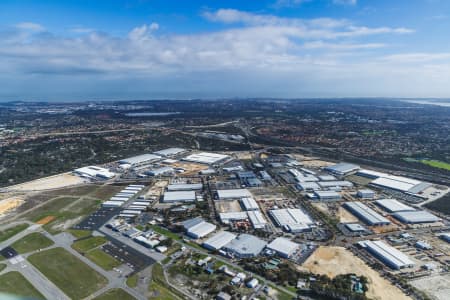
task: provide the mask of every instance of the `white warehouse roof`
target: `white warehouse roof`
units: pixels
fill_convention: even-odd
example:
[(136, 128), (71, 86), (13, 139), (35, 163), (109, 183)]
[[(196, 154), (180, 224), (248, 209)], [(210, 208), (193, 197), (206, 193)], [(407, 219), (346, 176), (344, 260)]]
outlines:
[(259, 207), (257, 203), (254, 198), (248, 197), (246, 197), (241, 199), (241, 202), (245, 209), (246, 210), (248, 211), (253, 210), (259, 210)]
[(361, 168), (357, 165), (348, 163), (339, 163), (325, 168), (325, 170), (326, 170), (339, 175), (344, 175), (346, 174), (360, 169)]
[(283, 237), (278, 237), (265, 247), (276, 252), (281, 256), (287, 258), (291, 257), (295, 251), (299, 248), (299, 244), (295, 243), (290, 240)]
[(185, 161), (189, 161), (194, 162), (206, 164), (213, 164), (221, 161), (229, 157), (230, 156), (216, 153), (201, 152), (203, 153), (192, 154), (184, 158)]
[(220, 212), (219, 217), (222, 223), (227, 224), (231, 221), (243, 220), (248, 219), (248, 217), (247, 212), (224, 212), (226, 213), (221, 213)]
[(197, 190), (201, 190), (203, 187), (204, 186), (200, 183), (193, 183), (191, 184), (171, 184), (167, 186), (167, 190), (170, 191), (182, 191)]
[(217, 190), (217, 193), (220, 200), (231, 199), (239, 198), (250, 197), (252, 196), (250, 192), (246, 189), (232, 189), (228, 190)]
[(403, 211), (393, 214), (393, 216), (399, 220), (404, 223), (410, 223), (414, 224), (421, 223), (430, 223), (437, 222), (441, 220), (440, 218), (426, 211)]
[(163, 198), (163, 202), (190, 202), (195, 201), (196, 197), (196, 195), (195, 191), (174, 191), (172, 192), (165, 192)]
[(187, 230), (187, 234), (192, 237), (195, 238), (201, 238), (209, 234), (215, 230), (216, 229), (216, 225), (203, 221), (191, 227)]
[(111, 172), (107, 169), (95, 166), (89, 166), (80, 168), (74, 170), (74, 173), (78, 174), (81, 176), (92, 178), (101, 177), (99, 178), (109, 179), (115, 176), (115, 173)]
[(395, 269), (400, 269), (406, 267), (414, 266), (415, 264), (409, 257), (400, 251), (395, 248), (388, 245), (382, 241), (364, 241), (359, 244), (367, 247), (368, 251), (376, 256), (389, 266)]
[(144, 163), (146, 163), (154, 161), (161, 159), (161, 156), (156, 155), (152, 154), (142, 154), (144, 155), (140, 155), (132, 157), (127, 158), (119, 161), (120, 164), (125, 164), (136, 165)]
[(165, 149), (154, 152), (153, 153), (160, 156), (169, 156), (178, 154), (183, 152), (186, 151), (185, 149), (181, 148), (168, 148), (166, 149)]
[(376, 200), (375, 203), (380, 206), (387, 211), (392, 213), (396, 212), (405, 211), (414, 211), (415, 209), (409, 206), (402, 203), (395, 199), (382, 199), (380, 200)]
[(248, 218), (249, 218), (252, 225), (255, 229), (261, 229), (265, 227), (267, 223), (267, 222), (260, 210), (252, 210), (247, 212)]
[(222, 231), (217, 233), (208, 239), (204, 242), (203, 241), (203, 246), (208, 249), (213, 250), (217, 250), (221, 248), (236, 238), (236, 235), (230, 232), (226, 231)]
[(270, 210), (269, 212), (279, 226), (294, 225), (302, 225), (306, 227), (307, 226), (313, 224), (313, 222), (310, 217), (306, 214), (300, 209), (296, 209), (288, 208), (289, 209), (284, 209)]
[(347, 208), (356, 216), (362, 220), (367, 224), (372, 226), (377, 225), (386, 225), (390, 224), (390, 221), (370, 208), (364, 204), (360, 202), (347, 202), (343, 205)]

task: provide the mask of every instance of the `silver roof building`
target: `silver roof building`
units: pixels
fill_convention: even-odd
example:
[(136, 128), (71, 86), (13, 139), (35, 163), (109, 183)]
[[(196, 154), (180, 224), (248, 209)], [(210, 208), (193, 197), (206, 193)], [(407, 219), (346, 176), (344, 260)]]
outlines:
[(218, 250), (236, 238), (236, 235), (230, 232), (226, 231), (220, 231), (205, 241), (204, 241), (202, 245), (206, 248), (210, 250)]
[(344, 175), (354, 172), (360, 169), (360, 166), (354, 164), (346, 163), (339, 163), (325, 168), (325, 170), (326, 170), (334, 174), (341, 175), (341, 176)]
[(362, 247), (366, 248), (369, 252), (375, 256), (388, 266), (394, 269), (400, 269), (414, 266), (415, 264), (409, 257), (400, 251), (395, 248), (390, 246), (382, 241), (371, 241), (363, 241), (359, 243)]
[(171, 192), (165, 192), (163, 196), (163, 202), (192, 202), (196, 200), (196, 195), (195, 191), (175, 191)]
[(159, 156), (164, 156), (164, 157), (176, 155), (182, 153), (186, 151), (186, 149), (180, 148), (169, 148), (165, 149), (154, 152), (153, 153)]
[(385, 210), (392, 213), (404, 211), (414, 211), (415, 209), (409, 206), (402, 203), (395, 199), (382, 199), (380, 200), (376, 200), (375, 203), (379, 206), (383, 208)]
[(426, 211), (401, 211), (403, 212), (398, 212), (393, 214), (394, 217), (403, 223), (413, 224), (426, 223), (432, 223), (441, 221), (442, 220), (438, 217)]
[(122, 164), (128, 164), (132, 166), (136, 166), (153, 162), (161, 159), (161, 156), (156, 155), (152, 154), (143, 154), (141, 155), (135, 156), (120, 160), (119, 163)]
[(356, 216), (367, 224), (371, 226), (386, 225), (390, 224), (390, 221), (376, 212), (372, 209), (368, 207), (364, 204), (360, 202), (346, 202), (345, 204), (344, 202), (344, 207), (348, 209)]
[(255, 236), (247, 234), (242, 234), (224, 246), (224, 249), (231, 253), (237, 257), (241, 258), (252, 257), (258, 256), (267, 244), (266, 242), (260, 239)]

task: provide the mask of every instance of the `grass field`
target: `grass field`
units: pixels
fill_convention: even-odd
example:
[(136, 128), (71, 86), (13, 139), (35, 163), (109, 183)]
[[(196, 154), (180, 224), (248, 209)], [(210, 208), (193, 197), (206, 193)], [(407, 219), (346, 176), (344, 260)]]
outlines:
[(60, 248), (55, 248), (34, 254), (28, 257), (28, 260), (51, 281), (70, 297), (74, 299), (81, 299), (93, 293), (103, 287), (107, 284), (107, 279), (85, 264), (64, 249)]
[(55, 243), (40, 233), (36, 232), (29, 234), (17, 241), (11, 245), (17, 252), (21, 254), (34, 251), (39, 249), (46, 248), (51, 246)]
[(7, 240), (15, 235), (29, 227), (29, 225), (24, 223), (25, 224), (20, 224), (6, 229), (2, 231), (0, 231), (0, 242)]
[(112, 256), (106, 253), (100, 249), (95, 249), (86, 253), (86, 257), (102, 268), (108, 271), (122, 264), (121, 262), (116, 259)]
[(94, 300), (134, 300), (135, 298), (123, 290), (121, 289), (113, 289), (109, 290), (103, 294), (95, 298), (92, 299)]
[(132, 288), (136, 287), (138, 282), (138, 275), (137, 273), (127, 278), (126, 282), (127, 286), (131, 287)]
[(175, 240), (182, 240), (182, 239), (179, 234), (171, 232), (171, 231), (165, 229), (155, 225), (151, 225), (150, 228), (156, 232), (160, 234), (164, 235), (171, 238)]
[(450, 171), (450, 163), (442, 162), (443, 161), (431, 160), (421, 160), (420, 162), (427, 165), (437, 168), (444, 169)]
[(87, 230), (69, 229), (68, 232), (72, 234), (76, 239), (80, 239), (92, 235), (92, 231)]
[(107, 242), (107, 238), (97, 236), (93, 236), (88, 238), (80, 240), (77, 241), (72, 244), (72, 248), (81, 253), (83, 253), (87, 252), (92, 249), (96, 248), (102, 245)]
[(6, 264), (0, 263), (0, 272), (4, 270), (6, 268)]
[(9, 272), (0, 276), (0, 292), (23, 296), (24, 297), (29, 297), (35, 299), (44, 299), (44, 296), (29, 282), (18, 272), (14, 271), (13, 272)]
[(149, 290), (153, 295), (153, 297), (149, 297), (149, 299), (167, 300), (176, 299), (184, 299), (183, 295), (180, 295), (178, 291), (174, 290), (170, 287), (166, 281), (163, 273), (163, 269), (162, 265), (158, 264), (154, 264), (152, 268), (152, 280), (149, 286)]

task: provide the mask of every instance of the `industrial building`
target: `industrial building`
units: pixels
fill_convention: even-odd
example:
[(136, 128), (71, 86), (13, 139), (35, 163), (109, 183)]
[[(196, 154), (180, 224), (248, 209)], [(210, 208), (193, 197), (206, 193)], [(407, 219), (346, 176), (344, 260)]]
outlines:
[(357, 223), (347, 223), (346, 225), (345, 223), (345, 228), (351, 232), (354, 233), (358, 233), (367, 232), (367, 229), (361, 225)]
[(390, 221), (362, 203), (360, 202), (348, 202), (344, 203), (344, 205), (345, 209), (346, 208), (357, 217), (367, 224), (371, 226), (377, 226), (386, 225), (390, 224)]
[(357, 191), (357, 197), (364, 199), (371, 199), (375, 198), (375, 194), (376, 195), (374, 191), (370, 189), (362, 189)]
[(280, 257), (286, 258), (290, 258), (298, 249), (300, 245), (290, 240), (283, 237), (278, 237), (267, 245), (266, 248), (277, 253)]
[(254, 229), (264, 229), (267, 224), (267, 222), (260, 210), (252, 210), (247, 212), (248, 217)]
[(353, 183), (352, 183), (349, 181), (319, 181), (318, 184), (321, 188), (325, 189), (336, 188), (349, 188), (353, 187)]
[(402, 203), (395, 199), (383, 199), (379, 200), (376, 200), (375, 203), (376, 204), (385, 210), (391, 213), (406, 211), (414, 211), (415, 209), (409, 206)]
[(339, 176), (344, 176), (355, 172), (359, 170), (360, 168), (360, 166), (354, 164), (346, 163), (339, 163), (334, 165), (326, 167), (325, 170)]
[(201, 190), (203, 189), (203, 185), (200, 183), (194, 183), (190, 184), (171, 184), (167, 186), (167, 190), (170, 191), (190, 191)]
[(169, 191), (164, 193), (163, 198), (163, 202), (167, 203), (168, 202), (192, 202), (196, 200), (196, 195), (195, 191), (177, 191), (169, 192)]
[(183, 222), (182, 223), (183, 226), (186, 231), (186, 234), (195, 239), (201, 238), (209, 234), (215, 230), (216, 229), (216, 225), (210, 223), (205, 221), (200, 217), (190, 219)]
[(204, 164), (215, 164), (223, 161), (229, 158), (229, 157), (230, 156), (216, 153), (201, 152), (203, 153), (200, 153), (192, 154), (184, 158), (183, 160), (193, 162)]
[(218, 199), (221, 200), (228, 200), (239, 199), (247, 197), (252, 197), (251, 193), (246, 189), (232, 189), (228, 190), (217, 190)]
[(449, 243), (450, 243), (450, 233), (442, 233), (444, 234), (440, 234), (439, 237), (443, 240)]
[(224, 246), (236, 238), (236, 235), (230, 232), (226, 231), (220, 231), (205, 241), (204, 241), (202, 245), (207, 249), (213, 251), (221, 249)]
[(241, 199), (241, 203), (244, 209), (244, 210), (248, 211), (255, 210), (259, 210), (259, 207), (257, 203), (254, 198), (248, 197), (246, 197)]
[(272, 179), (272, 178), (269, 174), (268, 172), (263, 170), (264, 171), (260, 171), (259, 174), (263, 180), (267, 181), (271, 181)]
[(241, 258), (247, 258), (254, 257), (260, 254), (261, 252), (267, 244), (266, 242), (252, 235), (246, 234), (241, 234), (236, 238), (231, 241), (223, 247), (227, 252), (236, 257)]
[(186, 149), (180, 148), (169, 148), (158, 151), (152, 153), (159, 156), (167, 157), (172, 156), (186, 152)]
[(162, 167), (149, 170), (143, 173), (147, 174), (145, 175), (154, 176), (158, 176), (166, 174), (173, 173), (174, 171), (175, 170), (171, 167), (169, 167), (165, 166), (167, 167)]
[(289, 173), (294, 176), (295, 180), (298, 182), (315, 182), (320, 180), (315, 176), (311, 174), (305, 174), (295, 169), (289, 169)]
[(269, 210), (269, 214), (273, 219), (276, 225), (282, 227), (284, 230), (295, 233), (296, 232), (300, 232), (310, 230), (311, 226), (313, 222), (310, 217), (306, 214), (300, 209), (295, 209), (290, 208), (286, 209), (279, 209)]
[(248, 217), (247, 212), (225, 212), (219, 214), (219, 217), (222, 223), (227, 224), (228, 224), (233, 221), (239, 221), (248, 219)]
[(298, 182), (296, 186), (299, 190), (304, 191), (314, 191), (319, 190), (321, 189), (319, 185), (315, 182)]
[(161, 156), (156, 155), (152, 154), (143, 154), (136, 156), (127, 158), (119, 161), (119, 164), (125, 165), (129, 165), (132, 167), (136, 167), (152, 163), (161, 159)]
[(394, 217), (403, 223), (412, 224), (428, 223), (432, 223), (441, 221), (442, 220), (438, 217), (426, 211), (403, 211), (392, 214)]
[(107, 169), (95, 166), (89, 166), (80, 168), (74, 170), (73, 173), (81, 177), (92, 179), (109, 179), (113, 178), (116, 174), (112, 172), (111, 172)]
[(359, 242), (359, 245), (366, 249), (370, 253), (376, 257), (380, 260), (385, 264), (393, 269), (397, 270), (409, 267), (413, 267), (415, 264), (409, 257), (400, 251), (395, 248), (390, 246), (382, 241), (370, 241), (368, 240), (366, 241)]
[(324, 201), (338, 201), (342, 199), (341, 194), (335, 191), (315, 191), (314, 194), (319, 200)]

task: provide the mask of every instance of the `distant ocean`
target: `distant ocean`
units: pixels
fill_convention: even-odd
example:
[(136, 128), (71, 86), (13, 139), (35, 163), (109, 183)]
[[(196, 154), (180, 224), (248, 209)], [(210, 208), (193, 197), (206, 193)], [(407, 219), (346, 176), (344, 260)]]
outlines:
[(436, 106), (450, 107), (450, 99), (446, 100), (404, 100), (402, 101), (419, 104), (438, 105)]

